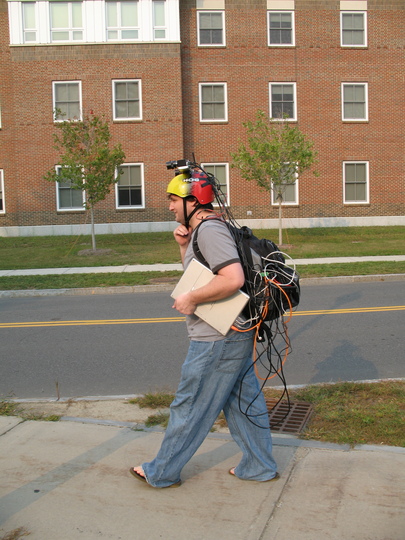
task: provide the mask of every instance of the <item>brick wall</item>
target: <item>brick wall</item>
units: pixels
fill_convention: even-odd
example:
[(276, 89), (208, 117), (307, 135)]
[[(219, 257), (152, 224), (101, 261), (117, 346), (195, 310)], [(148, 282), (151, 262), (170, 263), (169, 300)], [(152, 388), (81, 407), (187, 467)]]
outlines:
[[(404, 103), (404, 7), (397, 1), (395, 9), (368, 9), (368, 49), (341, 49), (340, 44), (339, 2), (305, 2), (296, 0), (295, 8), (296, 48), (268, 48), (266, 33), (265, 2), (226, 2), (226, 49), (205, 49), (196, 47), (196, 10), (192, 7), (195, 2), (187, 2), (190, 11), (182, 14), (184, 80), (188, 95), (183, 97), (185, 117), (193, 119), (185, 127), (186, 152), (196, 151), (203, 161), (208, 154), (213, 161), (230, 161), (230, 153), (235, 151), (243, 134), (242, 122), (254, 119), (256, 109), (269, 110), (269, 82), (297, 82), (298, 124), (301, 131), (314, 141), (319, 160), (317, 167), (319, 178), (306, 171), (299, 180), (299, 207), (285, 207), (284, 214), (288, 217), (401, 215), (405, 204), (404, 183), (404, 121), (397, 116)], [(229, 122), (225, 125), (201, 125), (198, 121), (198, 81), (226, 82), (228, 87)], [(240, 218), (246, 217), (246, 211), (251, 210), (253, 218), (277, 217), (278, 208), (269, 208), (269, 194), (242, 179), (235, 169), (231, 169), (232, 206)], [(370, 162), (370, 205), (343, 205), (342, 161), (363, 160)], [(341, 82), (368, 82), (369, 98), (369, 123), (344, 123), (341, 119)], [(369, 8), (377, 2), (369, 2)]]
[[(308, 171), (299, 179), (299, 206), (285, 207), (285, 217), (386, 216), (403, 215), (405, 201), (404, 186), (405, 157), (403, 112), (405, 108), (404, 61), (405, 10), (402, 1), (368, 1), (368, 48), (358, 50), (340, 48), (339, 1), (295, 1), (296, 46), (292, 48), (268, 48), (267, 43), (266, 1), (226, 0), (226, 48), (197, 48), (195, 0), (181, 0), (181, 43), (160, 43), (23, 46), (9, 46), (6, 0), (0, 0), (0, 97), (2, 108), (2, 128), (0, 132), (0, 168), (4, 170), (6, 213), (0, 216), (0, 226), (84, 223), (87, 218), (83, 212), (56, 212), (55, 185), (44, 181), (43, 174), (59, 161), (53, 146), (52, 81), (81, 79), (84, 113), (93, 112), (109, 119), (114, 143), (120, 142), (126, 154), (126, 162), (144, 162), (146, 208), (142, 210), (116, 210), (114, 192), (96, 207), (96, 222), (101, 223), (120, 223), (173, 220), (167, 209), (165, 188), (172, 175), (164, 167), (166, 160), (195, 156), (200, 162), (229, 162), (244, 134), (243, 122), (253, 118), (257, 109), (269, 110), (269, 82), (297, 82), (298, 128), (314, 141), (318, 154), (318, 178)], [(235, 169), (230, 169), (231, 200), (235, 218), (246, 218), (248, 210), (257, 219), (277, 217), (278, 208), (270, 206), (270, 194), (243, 180)], [(142, 78), (143, 121), (130, 123), (112, 122), (111, 79)], [(366, 205), (343, 205), (342, 164), (344, 160), (364, 160), (370, 163), (370, 203)], [(228, 123), (199, 123), (198, 82), (226, 82), (228, 90)], [(344, 123), (341, 119), (341, 82), (368, 82), (369, 100), (369, 121), (365, 123)]]

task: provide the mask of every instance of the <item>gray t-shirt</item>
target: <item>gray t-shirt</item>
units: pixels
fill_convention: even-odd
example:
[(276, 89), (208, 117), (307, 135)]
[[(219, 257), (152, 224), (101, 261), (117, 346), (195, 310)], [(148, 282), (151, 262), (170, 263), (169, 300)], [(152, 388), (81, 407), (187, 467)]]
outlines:
[[(230, 264), (240, 261), (235, 243), (226, 225), (218, 219), (207, 219), (199, 226), (198, 235), (198, 245), (202, 255), (206, 260), (211, 270), (216, 273), (222, 268)], [(223, 335), (195, 315), (186, 316), (186, 321), (189, 338), (198, 341), (214, 341), (225, 338)], [(185, 270), (194, 257), (193, 243), (193, 239), (195, 232), (193, 232), (191, 239), (185, 254), (184, 263)]]

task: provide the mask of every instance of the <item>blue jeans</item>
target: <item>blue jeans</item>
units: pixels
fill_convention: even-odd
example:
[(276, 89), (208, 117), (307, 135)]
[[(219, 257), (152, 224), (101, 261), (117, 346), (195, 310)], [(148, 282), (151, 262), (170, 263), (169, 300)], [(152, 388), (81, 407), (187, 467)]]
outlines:
[[(166, 487), (179, 481), (181, 470), (194, 454), (210, 431), (220, 412), (224, 410), (230, 433), (244, 454), (234, 473), (241, 479), (265, 481), (275, 477), (277, 467), (272, 455), (272, 443), (267, 409), (264, 397), (260, 389), (252, 364), (253, 337), (252, 332), (243, 333), (233, 332), (225, 338), (214, 342), (191, 341), (186, 359), (183, 365), (179, 387), (170, 409), (170, 418), (161, 447), (155, 459), (142, 465), (148, 483), (155, 487)], [(251, 421), (239, 409), (250, 414)]]

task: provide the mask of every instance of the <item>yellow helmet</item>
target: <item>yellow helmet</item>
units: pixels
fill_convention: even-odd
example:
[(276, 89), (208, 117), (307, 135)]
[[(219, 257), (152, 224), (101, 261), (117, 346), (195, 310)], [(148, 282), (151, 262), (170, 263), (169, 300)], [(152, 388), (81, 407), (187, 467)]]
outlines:
[(195, 197), (200, 204), (203, 205), (214, 202), (215, 197), (213, 187), (206, 174), (194, 170), (192, 174), (184, 173), (176, 175), (169, 183), (167, 189), (167, 193), (176, 195), (184, 199), (189, 196)]

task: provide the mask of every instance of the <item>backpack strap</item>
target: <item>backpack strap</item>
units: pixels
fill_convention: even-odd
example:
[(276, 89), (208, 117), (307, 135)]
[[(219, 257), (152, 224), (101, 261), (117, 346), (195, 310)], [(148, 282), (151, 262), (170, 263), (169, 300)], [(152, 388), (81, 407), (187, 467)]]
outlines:
[(198, 237), (199, 227), (204, 223), (210, 220), (214, 220), (219, 221), (225, 224), (226, 225), (225, 221), (219, 217), (213, 216), (214, 217), (210, 217), (206, 218), (199, 223), (195, 229), (193, 235), (193, 251), (196, 259), (208, 268), (210, 268), (208, 263), (205, 258), (201, 252), (199, 247), (198, 244)]

